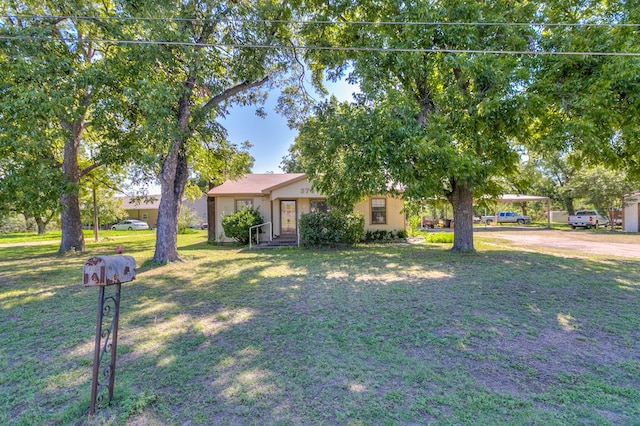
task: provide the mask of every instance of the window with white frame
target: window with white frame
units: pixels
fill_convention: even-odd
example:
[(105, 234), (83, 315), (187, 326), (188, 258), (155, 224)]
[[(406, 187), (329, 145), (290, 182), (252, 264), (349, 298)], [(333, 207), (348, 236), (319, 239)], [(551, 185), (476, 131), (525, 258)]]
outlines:
[(250, 199), (238, 199), (235, 201), (235, 205), (236, 211), (240, 211), (244, 208), (252, 208), (253, 204), (252, 200)]
[(371, 198), (371, 224), (386, 224), (386, 198)]

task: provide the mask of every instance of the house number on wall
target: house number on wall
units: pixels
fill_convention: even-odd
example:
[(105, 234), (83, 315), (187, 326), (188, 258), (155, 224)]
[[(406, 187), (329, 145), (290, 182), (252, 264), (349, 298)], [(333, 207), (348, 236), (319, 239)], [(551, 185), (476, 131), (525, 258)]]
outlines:
[(301, 194), (309, 194), (311, 192), (310, 189), (311, 188), (301, 188), (300, 191)]

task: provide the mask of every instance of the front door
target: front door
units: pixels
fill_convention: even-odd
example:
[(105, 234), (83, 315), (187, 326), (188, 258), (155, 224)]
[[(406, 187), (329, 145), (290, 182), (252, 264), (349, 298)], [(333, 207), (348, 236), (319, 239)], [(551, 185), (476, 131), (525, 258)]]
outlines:
[(296, 201), (282, 200), (280, 203), (281, 227), (281, 235), (297, 235), (296, 210)]

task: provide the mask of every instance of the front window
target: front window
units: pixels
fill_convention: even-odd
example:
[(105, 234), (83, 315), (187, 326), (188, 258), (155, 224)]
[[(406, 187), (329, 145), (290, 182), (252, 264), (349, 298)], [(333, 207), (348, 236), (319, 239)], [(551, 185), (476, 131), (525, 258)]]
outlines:
[(252, 208), (252, 200), (250, 199), (239, 199), (234, 203), (236, 203), (235, 208), (236, 206), (236, 211), (240, 211), (244, 208)]
[(371, 224), (386, 224), (386, 198), (375, 198), (371, 200)]
[(310, 202), (311, 212), (320, 212), (324, 213), (328, 212), (329, 209), (326, 200), (311, 200)]

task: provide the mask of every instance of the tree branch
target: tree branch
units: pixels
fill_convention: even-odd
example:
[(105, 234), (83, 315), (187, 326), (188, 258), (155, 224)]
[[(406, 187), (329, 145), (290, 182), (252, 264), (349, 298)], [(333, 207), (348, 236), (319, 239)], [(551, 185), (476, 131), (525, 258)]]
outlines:
[(97, 162), (92, 164), (89, 166), (85, 168), (80, 171), (80, 176), (84, 176), (89, 173), (93, 170), (103, 165), (103, 162), (101, 161), (97, 161)]
[(232, 87), (225, 90), (219, 94), (211, 98), (201, 109), (200, 114), (206, 115), (213, 107), (237, 94), (250, 89), (261, 86), (269, 80), (269, 76), (268, 75), (263, 78), (250, 83), (246, 81), (237, 85)]

